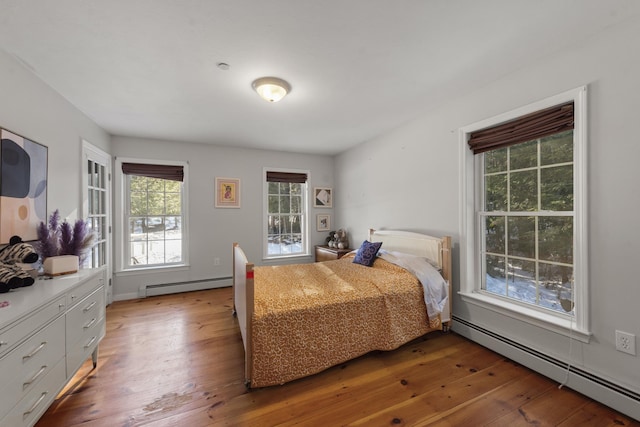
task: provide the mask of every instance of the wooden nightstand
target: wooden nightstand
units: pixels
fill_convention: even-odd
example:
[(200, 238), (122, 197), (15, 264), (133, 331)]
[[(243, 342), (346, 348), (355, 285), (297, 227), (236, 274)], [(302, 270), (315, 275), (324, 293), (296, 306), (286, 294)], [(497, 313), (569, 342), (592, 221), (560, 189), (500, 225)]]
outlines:
[(350, 249), (344, 249), (332, 248), (328, 246), (324, 245), (315, 245), (315, 262), (321, 262), (333, 260), (337, 260), (352, 250)]

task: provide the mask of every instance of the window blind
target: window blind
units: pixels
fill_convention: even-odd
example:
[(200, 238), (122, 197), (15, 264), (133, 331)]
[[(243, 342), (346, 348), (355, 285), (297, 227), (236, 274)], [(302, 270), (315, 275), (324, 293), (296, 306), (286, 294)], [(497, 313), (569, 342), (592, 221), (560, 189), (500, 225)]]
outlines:
[(122, 163), (122, 172), (127, 175), (143, 176), (153, 178), (157, 178), (182, 182), (184, 179), (184, 173), (183, 166), (171, 165), (145, 164), (133, 163)]
[(294, 183), (298, 183), (302, 184), (307, 182), (307, 174), (305, 173), (276, 172), (273, 171), (266, 171), (266, 178), (267, 182), (273, 182)]
[(501, 124), (487, 128), (471, 132), (468, 142), (469, 148), (476, 154), (517, 144), (569, 130), (574, 129), (574, 102), (570, 102), (531, 113)]

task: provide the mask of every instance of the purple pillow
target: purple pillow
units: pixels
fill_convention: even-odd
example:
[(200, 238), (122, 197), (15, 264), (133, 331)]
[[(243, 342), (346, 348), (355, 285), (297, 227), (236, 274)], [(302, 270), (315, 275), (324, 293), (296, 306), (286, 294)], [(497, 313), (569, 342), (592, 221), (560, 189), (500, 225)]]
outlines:
[(370, 267), (374, 264), (378, 252), (383, 242), (377, 242), (373, 243), (365, 240), (360, 247), (357, 252), (353, 261), (355, 263)]

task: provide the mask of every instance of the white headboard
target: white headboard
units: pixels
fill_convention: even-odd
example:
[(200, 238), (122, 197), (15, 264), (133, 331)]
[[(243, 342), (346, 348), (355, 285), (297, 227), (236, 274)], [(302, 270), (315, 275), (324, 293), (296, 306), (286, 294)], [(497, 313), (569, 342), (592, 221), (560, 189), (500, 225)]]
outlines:
[(369, 229), (369, 241), (374, 242), (382, 242), (382, 248), (391, 251), (397, 251), (428, 258), (434, 264), (439, 268), (443, 268), (442, 247), (442, 239), (427, 235), (413, 232), (393, 230), (379, 230)]

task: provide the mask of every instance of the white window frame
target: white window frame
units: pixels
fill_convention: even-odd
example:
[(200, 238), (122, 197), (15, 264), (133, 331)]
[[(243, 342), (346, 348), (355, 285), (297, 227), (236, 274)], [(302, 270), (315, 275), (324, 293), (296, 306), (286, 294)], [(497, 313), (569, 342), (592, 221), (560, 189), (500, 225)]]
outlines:
[[(309, 244), (310, 238), (309, 220), (310, 210), (309, 195), (310, 171), (301, 169), (276, 168), (264, 167), (263, 172), (263, 260), (291, 259), (310, 256)], [(303, 253), (288, 255), (269, 255), (268, 252), (268, 198), (268, 191), (267, 172), (305, 173), (307, 177), (307, 180), (303, 194), (303, 201), (302, 205), (305, 211), (301, 214), (302, 220), (301, 230), (303, 235), (302, 240)]]
[[(587, 212), (587, 87), (582, 86), (491, 118), (461, 128), (459, 134), (460, 167), (461, 173), (460, 204), (461, 208), (460, 225), (460, 296), (464, 301), (537, 326), (586, 342), (590, 340), (589, 319), (589, 306)], [(530, 305), (509, 300), (482, 290), (482, 280), (481, 251), (483, 240), (481, 233), (482, 227), (477, 213), (482, 210), (481, 201), (482, 166), (479, 157), (470, 150), (467, 143), (470, 133), (493, 126), (541, 110), (570, 101), (574, 102), (574, 257), (574, 287), (575, 315), (571, 316), (560, 312), (555, 313), (550, 310), (538, 309)]]
[[(188, 189), (189, 175), (188, 162), (165, 160), (139, 159), (137, 158), (116, 158), (114, 175), (115, 179), (115, 188), (117, 193), (115, 199), (115, 212), (120, 212), (120, 215), (115, 215), (115, 222), (116, 232), (120, 238), (117, 247), (119, 254), (116, 255), (115, 266), (117, 272), (136, 272), (163, 269), (183, 269), (189, 265), (188, 242), (189, 217), (188, 210)], [(122, 170), (122, 163), (133, 163), (167, 165), (182, 166), (184, 172), (182, 202), (182, 214), (183, 218), (182, 241), (181, 239), (183, 259), (181, 263), (164, 264), (139, 267), (130, 267), (126, 261), (129, 251), (127, 247), (127, 226), (124, 213), (127, 206), (127, 201), (128, 193), (126, 187), (126, 177)]]

